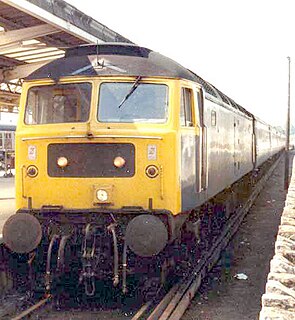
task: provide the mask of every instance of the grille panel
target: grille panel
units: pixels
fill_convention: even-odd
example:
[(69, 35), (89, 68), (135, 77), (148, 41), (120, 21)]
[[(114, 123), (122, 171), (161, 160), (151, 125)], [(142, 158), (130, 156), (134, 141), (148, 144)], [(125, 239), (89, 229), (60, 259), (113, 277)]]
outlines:
[[(132, 177), (135, 173), (135, 148), (133, 144), (123, 143), (118, 144), (116, 143), (71, 143), (67, 144), (52, 144), (48, 145), (48, 153), (47, 157), (48, 163), (48, 175), (51, 177), (84, 177), (82, 178), (91, 177)], [(114, 159), (119, 156), (123, 157), (126, 161), (125, 165), (121, 168), (116, 168), (113, 163)], [(60, 168), (57, 164), (57, 159), (60, 157), (66, 157), (68, 160), (68, 165), (64, 168)]]

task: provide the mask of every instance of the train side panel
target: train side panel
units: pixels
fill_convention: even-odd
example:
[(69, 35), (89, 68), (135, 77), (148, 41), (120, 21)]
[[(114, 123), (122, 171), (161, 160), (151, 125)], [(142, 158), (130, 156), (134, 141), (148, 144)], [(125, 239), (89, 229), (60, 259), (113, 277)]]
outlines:
[(256, 167), (258, 167), (264, 162), (272, 155), (271, 150), (271, 134), (269, 126), (263, 122), (259, 120), (255, 119), (255, 126), (256, 146)]
[(284, 141), (282, 133), (277, 130), (279, 129), (273, 128), (271, 130), (271, 154), (272, 156), (279, 152), (284, 146), (285, 141)]
[[(217, 104), (207, 101), (205, 102), (205, 124), (207, 128), (208, 137), (207, 141), (208, 155), (208, 176), (207, 197), (209, 198), (216, 194), (232, 183), (234, 172), (234, 114), (230, 111)], [(214, 113), (216, 113), (216, 121), (214, 118)]]
[[(197, 132), (192, 128), (180, 128), (181, 138), (180, 146), (181, 150), (181, 179), (182, 211), (190, 210), (200, 205), (226, 188), (238, 180), (253, 169), (253, 119), (242, 113), (226, 107), (209, 99), (204, 99), (203, 106), (199, 106), (198, 115)], [(199, 104), (195, 101), (195, 106)]]
[[(208, 168), (209, 172), (208, 185), (208, 196), (211, 197), (225, 189), (253, 169), (252, 152), (252, 140), (253, 124), (252, 119), (246, 116), (228, 109), (218, 104), (209, 103), (206, 112), (206, 124), (208, 128)], [(216, 111), (216, 122), (214, 119), (214, 114)]]

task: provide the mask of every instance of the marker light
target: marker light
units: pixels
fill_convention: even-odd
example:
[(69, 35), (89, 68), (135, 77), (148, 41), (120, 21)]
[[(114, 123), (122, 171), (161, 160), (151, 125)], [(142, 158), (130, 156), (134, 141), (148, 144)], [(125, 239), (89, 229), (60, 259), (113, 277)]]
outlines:
[(108, 195), (107, 191), (100, 189), (98, 191), (97, 189), (96, 195), (98, 200), (102, 202), (107, 201), (108, 199)]
[(68, 164), (68, 159), (65, 157), (59, 157), (57, 160), (57, 165), (62, 168), (66, 167)]
[(159, 172), (159, 170), (156, 166), (152, 165), (151, 165), (147, 167), (145, 171), (147, 176), (150, 178), (154, 178), (158, 176)]
[(125, 159), (119, 156), (115, 158), (114, 161), (114, 166), (118, 168), (122, 168), (125, 164), (126, 163)]
[(27, 169), (27, 175), (32, 178), (36, 177), (38, 174), (38, 170), (36, 166), (31, 165), (31, 167), (30, 165)]

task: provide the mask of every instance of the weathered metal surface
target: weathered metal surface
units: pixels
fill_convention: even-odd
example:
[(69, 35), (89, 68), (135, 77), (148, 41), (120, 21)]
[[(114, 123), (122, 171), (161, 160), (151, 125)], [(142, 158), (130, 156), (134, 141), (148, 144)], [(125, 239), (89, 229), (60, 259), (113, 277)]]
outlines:
[(99, 38), (104, 41), (117, 42), (131, 42), (130, 40), (122, 36), (118, 33), (110, 29), (106, 26), (98, 22), (91, 17), (87, 15), (68, 3), (64, 1), (58, 0), (26, 0), (29, 2), (66, 21), (68, 21), (77, 27), (91, 35)]
[(143, 214), (136, 217), (130, 221), (127, 227), (125, 238), (128, 245), (137, 255), (145, 257), (155, 255), (162, 251), (166, 244), (168, 239), (168, 232), (163, 222), (157, 217), (150, 215)]
[(41, 226), (37, 219), (33, 216), (29, 214), (25, 213), (19, 213), (10, 217), (5, 223), (3, 229), (3, 239), (5, 244), (13, 251), (19, 253), (28, 253), (35, 249), (39, 244), (41, 240), (42, 235), (42, 231)]
[(65, 58), (58, 59), (37, 70), (27, 77), (28, 80), (32, 80), (46, 78), (51, 78), (57, 81), (60, 77), (73, 76), (124, 75), (148, 77), (153, 76), (180, 78), (197, 82), (204, 87), (205, 92), (213, 99), (216, 98), (227, 108), (231, 110), (239, 110), (239, 114), (243, 114), (252, 119), (254, 116), (229, 98), (226, 102), (224, 93), (222, 99), (213, 86), (197, 75), (171, 59), (149, 49), (137, 46), (131, 43), (119, 44), (108, 43), (102, 44), (85, 46), (69, 49), (65, 54)]

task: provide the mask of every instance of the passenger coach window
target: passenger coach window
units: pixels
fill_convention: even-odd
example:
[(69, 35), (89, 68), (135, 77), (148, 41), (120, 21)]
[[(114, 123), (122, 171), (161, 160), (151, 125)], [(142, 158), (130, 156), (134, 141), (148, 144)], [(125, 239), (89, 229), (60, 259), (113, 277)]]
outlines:
[(100, 122), (131, 123), (141, 122), (154, 123), (163, 123), (167, 121), (168, 117), (168, 85), (143, 83), (139, 82), (137, 86), (133, 87), (135, 83), (125, 82), (107, 82), (100, 85), (98, 112), (98, 119)]
[(25, 114), (25, 124), (43, 124), (58, 123), (81, 122), (85, 122), (88, 120), (89, 116), (91, 93), (91, 84), (87, 83), (77, 83), (73, 84), (62, 84), (41, 86), (33, 87), (28, 91), (28, 95)]
[(181, 99), (180, 118), (180, 122), (181, 126), (193, 127), (192, 106), (192, 90), (187, 88), (182, 88), (181, 95)]

